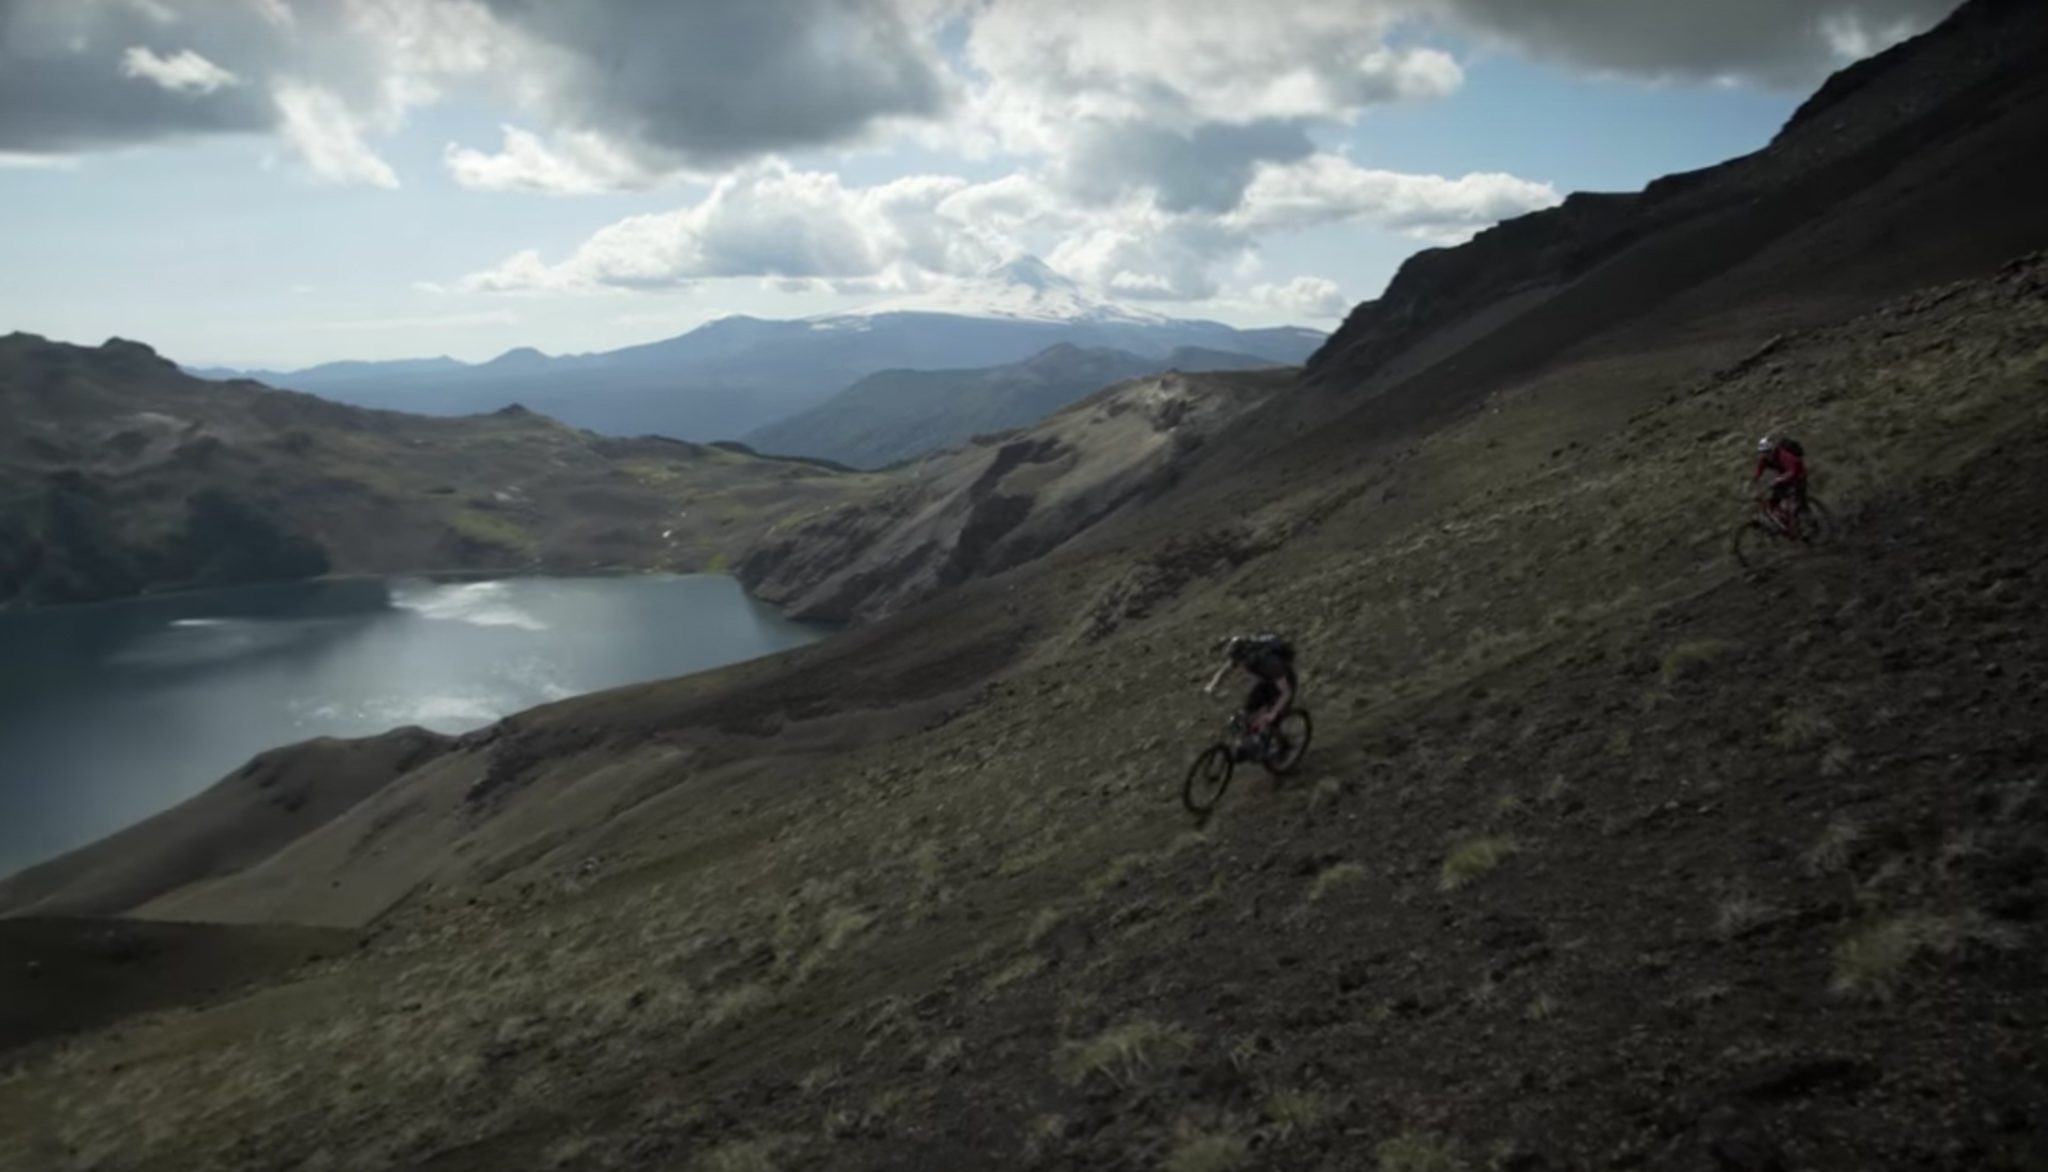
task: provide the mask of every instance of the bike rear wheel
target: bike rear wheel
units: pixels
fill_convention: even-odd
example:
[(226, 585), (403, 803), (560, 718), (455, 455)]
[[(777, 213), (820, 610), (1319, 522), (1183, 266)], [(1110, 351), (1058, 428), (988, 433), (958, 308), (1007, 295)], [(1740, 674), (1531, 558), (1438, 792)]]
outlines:
[(1296, 772), (1312, 738), (1313, 726), (1309, 712), (1304, 708), (1293, 708), (1283, 715), (1274, 730), (1276, 749), (1265, 763), (1265, 768), (1276, 777), (1288, 776)]
[(1204, 816), (1214, 809), (1230, 782), (1234, 767), (1233, 753), (1229, 746), (1218, 744), (1208, 748), (1196, 758), (1189, 770), (1183, 786), (1183, 804), (1190, 812)]

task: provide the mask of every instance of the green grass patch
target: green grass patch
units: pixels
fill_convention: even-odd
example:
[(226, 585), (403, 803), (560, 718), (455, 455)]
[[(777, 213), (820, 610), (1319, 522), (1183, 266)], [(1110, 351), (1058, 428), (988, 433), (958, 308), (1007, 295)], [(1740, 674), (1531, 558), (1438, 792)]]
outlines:
[(1518, 849), (1513, 839), (1505, 836), (1480, 836), (1461, 841), (1448, 850), (1442, 865), (1439, 885), (1444, 891), (1454, 890), (1467, 885), (1490, 872)]
[(1834, 949), (1832, 989), (1839, 994), (1862, 996), (1877, 1000), (1889, 1000), (1914, 964), (1926, 957), (1953, 955), (1971, 944), (2008, 945), (2007, 936), (1975, 915), (1945, 915), (1911, 912), (1865, 924), (1840, 941)]
[(468, 540), (521, 553), (529, 553), (537, 547), (537, 538), (524, 526), (507, 518), (472, 508), (462, 508), (453, 512), (448, 519), (449, 526), (459, 535)]
[(1111, 1028), (1090, 1039), (1063, 1043), (1054, 1056), (1055, 1071), (1064, 1082), (1078, 1084), (1098, 1075), (1121, 1085), (1127, 1085), (1156, 1066), (1180, 1060), (1193, 1050), (1194, 1038), (1186, 1030), (1150, 1019), (1137, 1019)]
[(1280, 1090), (1271, 1094), (1265, 1104), (1265, 1116), (1275, 1137), (1283, 1140), (1313, 1130), (1325, 1121), (1331, 1112), (1328, 1097), (1316, 1092), (1301, 1090)]
[(1378, 1144), (1374, 1151), (1380, 1172), (1462, 1172), (1467, 1166), (1455, 1141), (1429, 1133), (1408, 1132)]
[(1660, 668), (1660, 676), (1667, 685), (1702, 675), (1714, 664), (1737, 646), (1727, 640), (1703, 639), (1683, 642), (1672, 646), (1663, 657)]
[(1314, 879), (1309, 894), (1311, 902), (1319, 901), (1334, 890), (1357, 883), (1365, 877), (1364, 867), (1354, 863), (1339, 863), (1322, 869)]
[(1183, 1135), (1161, 1165), (1163, 1172), (1231, 1172), (1244, 1166), (1250, 1158), (1246, 1141), (1236, 1134), (1213, 1132), (1191, 1132)]

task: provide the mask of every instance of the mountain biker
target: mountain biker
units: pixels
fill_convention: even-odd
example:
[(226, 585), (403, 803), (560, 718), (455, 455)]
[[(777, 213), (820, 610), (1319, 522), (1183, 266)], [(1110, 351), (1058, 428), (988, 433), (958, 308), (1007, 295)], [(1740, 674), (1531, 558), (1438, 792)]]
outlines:
[(1759, 496), (1789, 533), (1797, 536), (1798, 519), (1807, 502), (1807, 469), (1801, 444), (1787, 437), (1766, 435), (1757, 442), (1758, 461), (1752, 476), (1752, 487), (1769, 475), (1770, 479)]
[(1247, 729), (1246, 742), (1239, 747), (1240, 756), (1249, 759), (1264, 759), (1271, 747), (1270, 732), (1292, 704), (1299, 690), (1292, 646), (1280, 636), (1271, 633), (1226, 638), (1217, 645), (1227, 658), (1204, 688), (1205, 693), (1213, 694), (1224, 678), (1234, 668), (1241, 668), (1255, 678), (1255, 683), (1244, 701)]

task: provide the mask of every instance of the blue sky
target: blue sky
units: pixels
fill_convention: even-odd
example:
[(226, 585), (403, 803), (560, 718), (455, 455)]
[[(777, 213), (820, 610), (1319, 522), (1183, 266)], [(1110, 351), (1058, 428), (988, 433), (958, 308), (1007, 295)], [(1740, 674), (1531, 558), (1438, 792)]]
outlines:
[[(330, 360), (447, 354), (476, 361), (521, 344), (557, 353), (611, 348), (675, 334), (724, 313), (798, 317), (908, 293), (941, 300), (1011, 253), (1039, 253), (1096, 295), (1179, 316), (1330, 327), (1348, 305), (1377, 294), (1405, 256), (1580, 190), (1621, 190), (1763, 146), (1826, 68), (1924, 26), (1946, 9), (1941, 0), (1874, 0), (1863, 24), (1816, 30), (1802, 56), (1785, 30), (1704, 52), (1681, 13), (1665, 47), (1561, 28), (1486, 22), (1487, 0), (1419, 21), (1373, 3), (1193, 4), (1166, 33), (1139, 1), (1078, 6), (1055, 32), (1030, 1), (868, 0), (818, 0), (762, 27), (685, 2), (658, 21), (622, 19), (616, 35), (685, 46), (728, 36), (734, 78), (678, 82), (656, 56), (646, 78), (578, 73), (578, 53), (607, 54), (603, 28), (513, 27), (486, 2), (419, 0), (399, 48), (378, 41), (398, 0), (348, 0), (312, 15), (281, 0), (246, 0), (264, 21), (208, 25), (221, 6), (153, 0), (66, 0), (109, 11), (90, 21), (49, 9), (44, 39), (0, 25), (0, 70), (29, 53), (17, 76), (50, 87), (51, 124), (0, 116), (1, 326), (89, 344), (115, 334), (145, 340), (181, 362), (283, 368)], [(777, 41), (822, 22), (857, 41), (858, 63)], [(787, 99), (786, 67), (820, 92)]]

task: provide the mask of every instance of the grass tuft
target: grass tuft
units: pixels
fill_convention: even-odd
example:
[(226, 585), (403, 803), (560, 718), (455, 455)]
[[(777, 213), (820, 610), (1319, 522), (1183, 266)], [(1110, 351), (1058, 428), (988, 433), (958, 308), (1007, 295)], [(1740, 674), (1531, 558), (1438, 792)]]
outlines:
[(1783, 749), (1797, 751), (1816, 749), (1829, 740), (1835, 730), (1834, 724), (1822, 713), (1812, 708), (1791, 705), (1779, 711), (1775, 717), (1773, 731), (1769, 738), (1773, 744)]
[(1294, 1090), (1279, 1090), (1270, 1095), (1265, 1103), (1265, 1114), (1274, 1137), (1283, 1140), (1311, 1131), (1323, 1122), (1331, 1113), (1327, 1096), (1312, 1091)]
[(1448, 850), (1442, 865), (1439, 887), (1446, 891), (1458, 889), (1489, 873), (1518, 849), (1514, 840), (1505, 836), (1480, 836), (1461, 841)]
[(1817, 842), (1807, 853), (1804, 860), (1807, 871), (1814, 875), (1824, 875), (1846, 870), (1855, 846), (1862, 836), (1861, 827), (1849, 818), (1837, 816), (1828, 823)]
[(993, 993), (1036, 976), (1046, 968), (1046, 962), (1042, 957), (1034, 953), (1019, 958), (986, 979), (983, 985), (984, 991)]
[(1331, 892), (1345, 886), (1356, 883), (1365, 877), (1364, 867), (1354, 863), (1339, 863), (1320, 870), (1313, 881), (1309, 895), (1311, 901), (1318, 901)]
[(1734, 939), (1776, 918), (1778, 910), (1770, 904), (1749, 894), (1746, 890), (1736, 889), (1722, 896), (1715, 907), (1715, 930), (1722, 939)]
[(705, 1019), (708, 1025), (720, 1026), (743, 1017), (772, 1000), (772, 994), (769, 989), (759, 983), (751, 983), (725, 991), (713, 999)]
[(1974, 915), (1953, 916), (1914, 912), (1867, 923), (1839, 942), (1834, 950), (1832, 990), (1839, 994), (1863, 996), (1875, 1000), (1889, 1000), (1915, 961), (1930, 955), (1951, 955), (1976, 942), (2001, 947), (2010, 943), (2005, 934)]
[(1039, 911), (1025, 933), (1025, 943), (1028, 948), (1035, 948), (1047, 938), (1066, 918), (1066, 913), (1056, 908), (1047, 908)]
[(1671, 647), (1663, 657), (1660, 668), (1661, 679), (1667, 685), (1683, 680), (1695, 678), (1733, 649), (1735, 645), (1725, 640), (1705, 639), (1683, 642)]
[(1375, 1146), (1375, 1154), (1380, 1172), (1463, 1172), (1466, 1166), (1456, 1142), (1430, 1133), (1408, 1132)]
[(769, 1145), (756, 1141), (741, 1141), (724, 1144), (712, 1150), (699, 1159), (694, 1166), (700, 1172), (777, 1172)]
[(1120, 1085), (1127, 1085), (1154, 1067), (1183, 1058), (1193, 1049), (1194, 1039), (1186, 1030), (1149, 1019), (1138, 1019), (1111, 1028), (1088, 1040), (1064, 1043), (1055, 1054), (1055, 1071), (1064, 1082), (1077, 1085), (1098, 1074)]
[(1230, 1172), (1243, 1166), (1249, 1157), (1245, 1139), (1235, 1134), (1224, 1132), (1186, 1132), (1161, 1164), (1162, 1172)]

